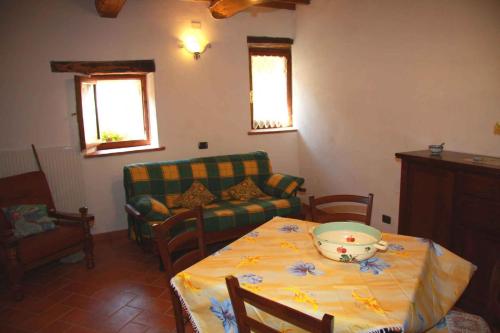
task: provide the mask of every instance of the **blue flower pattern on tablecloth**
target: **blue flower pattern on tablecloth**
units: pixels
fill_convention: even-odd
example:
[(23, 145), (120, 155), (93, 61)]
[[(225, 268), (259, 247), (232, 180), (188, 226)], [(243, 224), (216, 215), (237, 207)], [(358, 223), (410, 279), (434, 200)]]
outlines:
[(212, 254), (212, 256), (217, 256), (223, 253), (224, 252), (231, 250), (231, 247), (230, 246), (226, 246), (222, 248)]
[(280, 232), (289, 233), (294, 232), (298, 232), (299, 230), (299, 226), (295, 224), (287, 224), (282, 226), (278, 229)]
[(448, 326), (447, 325), (446, 317), (444, 317), (435, 325), (437, 329), (442, 329)]
[(308, 263), (300, 261), (293, 265), (288, 268), (288, 271), (292, 274), (298, 276), (306, 276), (308, 273), (312, 275), (321, 275), (324, 273), (323, 272), (317, 269), (313, 263)]
[(243, 283), (254, 284), (262, 283), (263, 279), (263, 277), (257, 275), (252, 273), (247, 274), (239, 275), (238, 280)]
[(443, 254), (443, 250), (441, 246), (433, 241), (429, 239), (423, 238), (417, 238), (420, 242), (429, 244), (429, 246), (434, 252), (437, 256), (442, 256)]
[[(418, 328), (414, 331), (419, 332), (423, 332), (425, 327), (425, 320), (423, 316), (420, 311), (417, 310), (418, 324)], [(408, 319), (404, 321), (403, 328), (403, 332), (406, 332), (411, 330), (410, 323)]]
[(381, 259), (379, 258), (373, 257), (359, 262), (361, 272), (367, 272), (371, 270), (372, 271), (374, 275), (378, 275), (383, 272), (383, 270), (390, 267), (391, 266)]
[(404, 246), (400, 245), (401, 244), (390, 243), (388, 246), (389, 249), (393, 251), (403, 251), (405, 249)]
[(223, 300), (222, 302), (218, 302), (215, 298), (211, 297), (210, 299), (211, 303), (210, 310), (222, 323), (225, 333), (238, 333), (238, 330), (234, 313), (231, 303), (229, 299)]
[(253, 232), (249, 232), (246, 236), (250, 237), (255, 238), (259, 236), (259, 232), (257, 231), (251, 231)]

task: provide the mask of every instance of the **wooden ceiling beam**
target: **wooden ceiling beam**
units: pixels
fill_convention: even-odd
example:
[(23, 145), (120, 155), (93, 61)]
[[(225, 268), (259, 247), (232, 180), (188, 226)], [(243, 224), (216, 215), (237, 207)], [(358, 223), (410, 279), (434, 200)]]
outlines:
[(116, 18), (126, 1), (127, 0), (95, 0), (95, 6), (97, 11), (101, 17), (112, 18)]
[(253, 6), (262, 7), (267, 7), (281, 9), (295, 10), (297, 4), (303, 4), (305, 5), (310, 4), (311, 0), (210, 0), (210, 5), (209, 9), (213, 17), (218, 19), (227, 18), (232, 16), (244, 10)]
[(296, 4), (294, 3), (279, 1), (272, 1), (270, 2), (264, 3), (256, 5), (258, 7), (263, 7), (280, 9), (295, 10), (296, 10)]

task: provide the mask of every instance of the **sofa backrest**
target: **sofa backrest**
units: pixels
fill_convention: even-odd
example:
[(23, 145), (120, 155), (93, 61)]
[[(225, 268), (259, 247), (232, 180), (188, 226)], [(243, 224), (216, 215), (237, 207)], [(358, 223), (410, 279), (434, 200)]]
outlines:
[(185, 160), (158, 162), (132, 164), (124, 166), (124, 183), (127, 203), (135, 195), (147, 194), (164, 203), (170, 208), (175, 207), (174, 203), (179, 196), (188, 189), (195, 180), (204, 184), (212, 193), (220, 198), (222, 191), (239, 183), (247, 177), (252, 178), (257, 185), (263, 185), (272, 172), (270, 161), (266, 152), (259, 151), (251, 153), (197, 158)]

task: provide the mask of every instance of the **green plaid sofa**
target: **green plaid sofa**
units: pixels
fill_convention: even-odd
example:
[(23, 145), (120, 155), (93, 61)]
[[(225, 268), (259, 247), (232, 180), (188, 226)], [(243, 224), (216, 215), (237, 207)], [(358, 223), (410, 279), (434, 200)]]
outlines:
[[(169, 215), (140, 213), (134, 199), (148, 195), (162, 203), (168, 208), (170, 214), (179, 213), (187, 209), (176, 206), (177, 198), (190, 187), (194, 180), (202, 183), (217, 197), (216, 201), (203, 207), (206, 233), (208, 233), (207, 242), (214, 242), (237, 237), (276, 216), (299, 216), (301, 208), (301, 202), (296, 196), (297, 191), (303, 183), (305, 179), (272, 172), (271, 163), (266, 152), (258, 151), (247, 154), (229, 155), (211, 157), (195, 158), (186, 160), (132, 164), (124, 166), (124, 182), (126, 197), (130, 237), (141, 241), (152, 237), (152, 225), (162, 222)], [(246, 177), (250, 177), (268, 196), (252, 199), (248, 201), (231, 200), (224, 191), (230, 187), (243, 181)], [(184, 227), (189, 228), (189, 224)]]

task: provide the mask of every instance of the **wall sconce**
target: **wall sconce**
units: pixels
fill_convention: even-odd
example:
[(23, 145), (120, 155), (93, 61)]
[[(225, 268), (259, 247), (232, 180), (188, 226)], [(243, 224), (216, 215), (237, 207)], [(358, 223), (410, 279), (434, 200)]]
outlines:
[(179, 44), (180, 47), (183, 48), (190, 53), (193, 54), (194, 59), (197, 60), (200, 58), (201, 54), (205, 52), (207, 48), (211, 48), (211, 44), (201, 35), (201, 22), (195, 21), (191, 22), (192, 29), (184, 35)]

